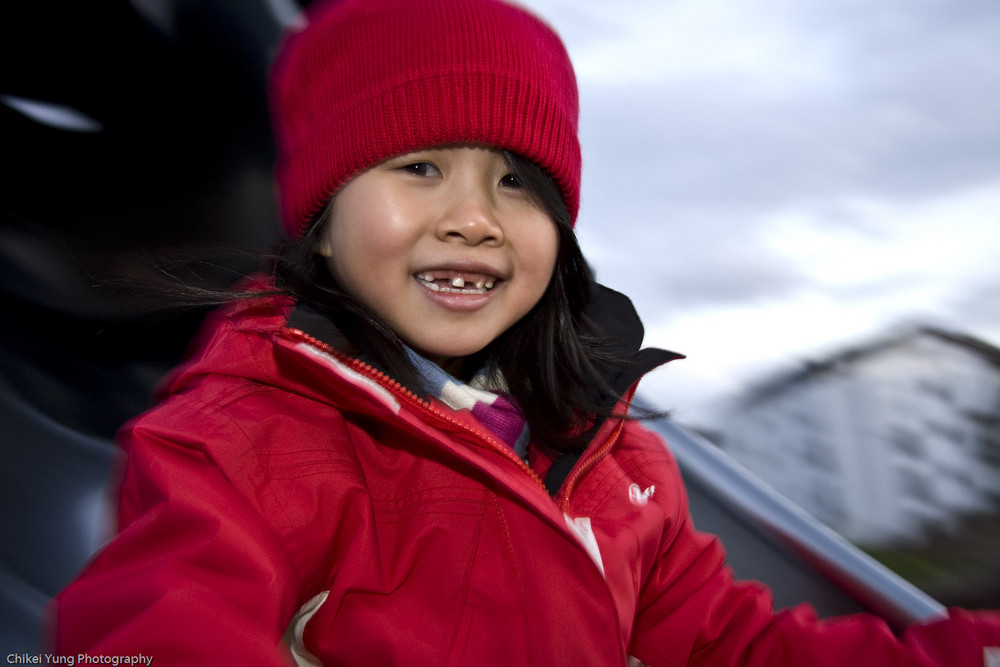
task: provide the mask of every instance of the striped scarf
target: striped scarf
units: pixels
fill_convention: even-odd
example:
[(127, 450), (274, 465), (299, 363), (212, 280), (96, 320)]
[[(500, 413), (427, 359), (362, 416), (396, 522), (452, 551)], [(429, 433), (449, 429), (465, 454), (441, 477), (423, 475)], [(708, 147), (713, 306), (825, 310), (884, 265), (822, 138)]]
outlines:
[(514, 450), (522, 459), (526, 459), (530, 432), (523, 414), (511, 395), (507, 391), (507, 386), (499, 371), (483, 368), (467, 383), (462, 382), (445, 371), (437, 365), (407, 348), (406, 351), (426, 390), (454, 410), (468, 410), (484, 426)]

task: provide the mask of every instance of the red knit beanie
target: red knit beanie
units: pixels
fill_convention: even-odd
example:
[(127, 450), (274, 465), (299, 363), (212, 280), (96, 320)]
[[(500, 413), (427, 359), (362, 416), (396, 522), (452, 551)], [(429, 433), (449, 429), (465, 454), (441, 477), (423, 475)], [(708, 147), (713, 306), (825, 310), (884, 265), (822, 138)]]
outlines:
[(498, 0), (341, 0), (317, 3), (307, 12), (308, 26), (289, 40), (275, 66), (273, 84), (273, 113), (279, 153), (277, 174), (283, 222), (287, 233), (298, 238), (335, 192), (356, 174), (390, 158), (427, 147), (454, 144), (484, 145), (513, 151), (541, 165), (552, 176), (574, 221), (579, 207), (581, 159), (577, 136), (578, 102), (575, 78), (566, 50), (554, 32), (533, 15)]

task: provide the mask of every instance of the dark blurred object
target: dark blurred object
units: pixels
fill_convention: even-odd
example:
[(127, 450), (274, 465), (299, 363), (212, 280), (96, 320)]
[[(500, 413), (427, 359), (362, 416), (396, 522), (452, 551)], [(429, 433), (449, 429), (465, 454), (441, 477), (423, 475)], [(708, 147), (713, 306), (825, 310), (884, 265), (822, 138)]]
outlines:
[(0, 113), (6, 169), (0, 184), (0, 291), (3, 301), (0, 335), (0, 500), (5, 516), (0, 528), (0, 648), (11, 653), (40, 651), (39, 616), (51, 596), (64, 586), (114, 528), (107, 484), (113, 460), (113, 435), (121, 423), (147, 407), (153, 384), (178, 362), (203, 313), (153, 315), (130, 306), (129, 286), (114, 279), (156, 270), (158, 257), (183, 257), (197, 249), (217, 248), (218, 286), (256, 267), (256, 261), (229, 250), (257, 250), (272, 243), (278, 230), (271, 172), (273, 153), (266, 103), (267, 70), (285, 25), (297, 17), (297, 5), (289, 0), (107, 0), (101, 2), (8, 0), (0, 11)]

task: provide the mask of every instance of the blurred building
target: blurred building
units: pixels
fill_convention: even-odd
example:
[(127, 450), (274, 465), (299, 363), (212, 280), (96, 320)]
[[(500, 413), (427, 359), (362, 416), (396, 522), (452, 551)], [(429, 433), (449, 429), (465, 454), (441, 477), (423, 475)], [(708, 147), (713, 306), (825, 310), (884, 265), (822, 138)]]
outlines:
[(722, 420), (718, 442), (732, 456), (806, 510), (854, 542), (875, 547), (916, 542), (931, 533), (946, 534), (964, 517), (1000, 511), (1000, 349), (969, 337), (930, 328), (921, 328), (848, 350), (775, 379), (748, 392)]

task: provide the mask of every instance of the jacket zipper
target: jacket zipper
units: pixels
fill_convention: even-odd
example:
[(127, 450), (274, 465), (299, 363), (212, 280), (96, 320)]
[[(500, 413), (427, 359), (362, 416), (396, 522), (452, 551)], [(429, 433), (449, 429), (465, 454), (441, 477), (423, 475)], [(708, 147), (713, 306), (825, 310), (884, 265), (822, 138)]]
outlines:
[(564, 483), (558, 499), (558, 505), (561, 512), (567, 515), (570, 497), (577, 482), (612, 449), (624, 427), (625, 419), (620, 419), (612, 432), (597, 450), (581, 464), (576, 465)]
[(487, 444), (489, 448), (515, 464), (533, 479), (548, 496), (543, 480), (509, 447), (497, 441), (440, 411), (431, 403), (421, 398), (394, 379), (370, 365), (358, 359), (344, 354), (327, 344), (298, 329), (282, 329), (282, 334), (287, 338), (300, 340), (334, 357), (354, 370), (374, 380), (399, 398), (418, 408), (422, 409), (437, 419), (461, 429)]
[[(624, 412), (617, 422), (614, 429), (598, 449), (581, 464), (576, 465), (564, 483), (558, 499), (558, 506), (564, 515), (568, 513), (569, 500), (577, 482), (602, 458), (611, 450), (618, 439), (625, 425)], [(638, 384), (634, 384), (622, 397), (626, 405), (630, 405)]]

